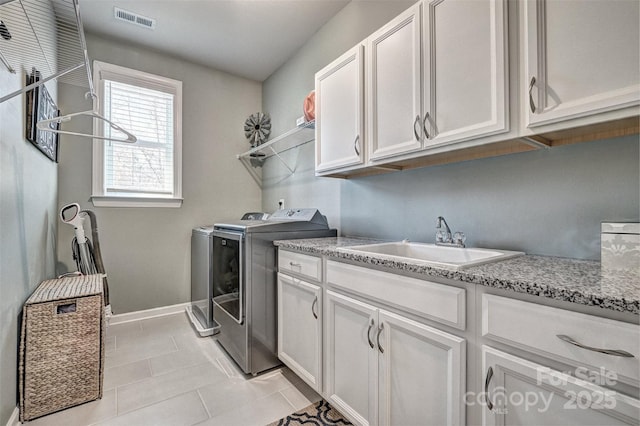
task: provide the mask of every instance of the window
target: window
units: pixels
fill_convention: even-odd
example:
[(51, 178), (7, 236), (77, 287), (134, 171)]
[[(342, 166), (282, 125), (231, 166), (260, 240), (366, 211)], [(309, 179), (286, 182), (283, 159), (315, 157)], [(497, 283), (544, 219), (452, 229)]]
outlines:
[[(97, 94), (97, 111), (107, 119), (135, 135), (138, 141), (134, 143), (95, 139), (93, 149), (93, 191), (92, 200), (95, 206), (118, 207), (180, 207), (182, 201), (181, 180), (181, 132), (182, 82), (110, 64), (94, 61), (94, 82)], [(116, 139), (126, 139), (123, 134), (113, 129), (106, 122), (95, 119), (93, 133)]]

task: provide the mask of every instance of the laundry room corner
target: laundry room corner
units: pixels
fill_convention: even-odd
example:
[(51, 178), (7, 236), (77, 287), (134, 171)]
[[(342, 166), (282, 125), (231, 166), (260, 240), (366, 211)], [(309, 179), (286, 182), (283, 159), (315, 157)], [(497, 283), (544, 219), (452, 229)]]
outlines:
[[(68, 135), (60, 147), (59, 189), (58, 207), (77, 201), (82, 208), (93, 210), (97, 216), (104, 263), (109, 280), (113, 313), (119, 314), (188, 302), (190, 298), (190, 237), (193, 226), (211, 224), (217, 219), (238, 217), (246, 211), (258, 211), (261, 204), (261, 190), (244, 170), (228, 160), (246, 143), (241, 126), (247, 115), (261, 108), (261, 84), (130, 44), (123, 46), (115, 40), (87, 33), (89, 59), (161, 74), (183, 82), (183, 200), (181, 208), (151, 207), (97, 207), (90, 201), (92, 188), (92, 139)], [(91, 109), (91, 102), (85, 99), (86, 88), (61, 83), (60, 108), (64, 111), (79, 111)], [(59, 273), (75, 269), (70, 249), (73, 231), (70, 227), (59, 227), (58, 244)], [(91, 120), (64, 123), (66, 129), (85, 133), (92, 132)]]

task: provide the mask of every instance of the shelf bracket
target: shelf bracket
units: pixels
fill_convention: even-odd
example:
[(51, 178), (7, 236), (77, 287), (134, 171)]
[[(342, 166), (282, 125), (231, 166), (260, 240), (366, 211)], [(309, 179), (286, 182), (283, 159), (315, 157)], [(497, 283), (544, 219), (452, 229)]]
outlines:
[(237, 158), (239, 159), (241, 163), (246, 169), (260, 189), (262, 190), (263, 188), (262, 181), (261, 177), (257, 172), (249, 163), (246, 159), (246, 157), (242, 157), (238, 156)]
[(294, 174), (294, 169), (291, 168), (280, 155), (273, 147), (274, 146), (270, 146), (268, 147), (272, 152), (281, 162), (289, 171), (292, 174)]
[[(292, 176), (296, 171), (295, 160), (288, 162), (283, 158), (282, 153), (299, 147), (315, 140), (314, 130), (315, 128), (315, 121), (310, 121), (287, 132), (260, 145), (252, 147), (249, 151), (236, 155), (236, 157), (250, 173), (258, 185), (262, 188), (261, 177), (253, 168), (258, 167), (262, 167), (262, 163), (267, 159), (273, 157), (277, 158)], [(294, 161), (293, 167), (289, 164)]]

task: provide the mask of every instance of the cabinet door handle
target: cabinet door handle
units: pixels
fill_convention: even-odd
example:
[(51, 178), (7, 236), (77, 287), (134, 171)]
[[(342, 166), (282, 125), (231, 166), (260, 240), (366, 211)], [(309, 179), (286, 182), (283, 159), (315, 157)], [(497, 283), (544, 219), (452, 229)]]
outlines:
[(490, 399), (489, 391), (489, 387), (491, 380), (493, 376), (493, 371), (492, 367), (489, 367), (487, 373), (485, 380), (485, 384), (484, 388), (486, 401), (487, 408), (491, 411), (493, 410), (494, 406), (494, 405)]
[(374, 348), (374, 344), (370, 337), (371, 331), (374, 325), (374, 322), (373, 317), (370, 321), (370, 323), (367, 332), (367, 337), (369, 345), (372, 349)]
[(355, 153), (359, 156), (360, 156), (359, 143), (359, 135), (357, 135), (354, 141), (354, 147)]
[(532, 94), (532, 89), (536, 82), (536, 80), (535, 76), (533, 76), (530, 81), (529, 87), (528, 89), (530, 108), (532, 113), (536, 113), (536, 107)]
[(318, 316), (315, 310), (316, 304), (317, 306), (318, 298), (316, 295), (315, 297), (311, 307), (312, 313), (315, 319), (318, 319)]
[(301, 267), (301, 264), (299, 263), (295, 263), (291, 261), (289, 263), (291, 267)]
[(414, 121), (413, 128), (414, 134), (416, 141), (420, 142), (420, 137), (417, 130), (416, 129), (416, 125), (419, 125), (420, 121), (420, 117), (421, 116), (417, 115)]
[(427, 122), (429, 118), (429, 112), (426, 112), (425, 115), (423, 122), (423, 129), (425, 136), (426, 139), (430, 139), (430, 135), (427, 129)]
[(630, 358), (634, 358), (634, 355), (628, 352), (622, 350), (614, 349), (604, 349), (587, 346), (578, 342), (570, 337), (566, 335), (555, 335), (560, 339), (568, 343), (581, 348), (584, 349), (596, 352), (614, 356)]
[(383, 323), (381, 322), (378, 329), (377, 338), (377, 345), (380, 352), (380, 353), (384, 353), (384, 349), (381, 345), (380, 340), (380, 336), (383, 330)]

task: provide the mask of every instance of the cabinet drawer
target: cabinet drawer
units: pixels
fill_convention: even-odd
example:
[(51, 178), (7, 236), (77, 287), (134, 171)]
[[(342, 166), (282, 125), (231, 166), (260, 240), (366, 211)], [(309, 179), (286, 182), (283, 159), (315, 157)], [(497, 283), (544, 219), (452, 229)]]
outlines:
[[(497, 296), (484, 294), (482, 301), (482, 336), (531, 352), (574, 365), (586, 367), (599, 372), (602, 367), (607, 371), (616, 373), (618, 381), (638, 386), (640, 375), (640, 364), (638, 360), (640, 353), (640, 326), (565, 310)], [(615, 350), (629, 352), (634, 357), (626, 357), (598, 352), (594, 349)], [(588, 348), (581, 347), (563, 340), (559, 336), (564, 336)]]
[(399, 309), (461, 330), (465, 330), (465, 289), (431, 282), (342, 263), (333, 261), (327, 261), (327, 280), (328, 284), (371, 299), (376, 300)]
[(289, 273), (293, 273), (300, 276), (317, 281), (322, 281), (322, 259), (318, 257), (303, 254), (284, 250), (278, 250), (278, 268), (279, 272)]

